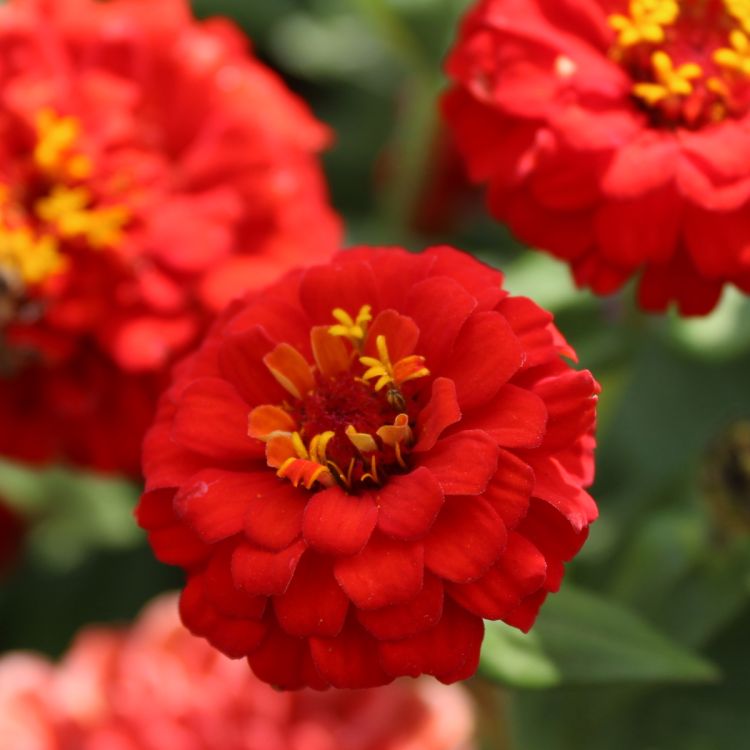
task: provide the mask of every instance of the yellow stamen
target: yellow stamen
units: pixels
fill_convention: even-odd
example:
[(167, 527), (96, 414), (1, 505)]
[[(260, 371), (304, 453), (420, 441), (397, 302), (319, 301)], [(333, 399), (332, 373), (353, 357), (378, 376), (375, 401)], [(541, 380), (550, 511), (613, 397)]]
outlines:
[(21, 282), (27, 285), (38, 284), (66, 269), (70, 261), (60, 253), (56, 240), (50, 236), (36, 237), (32, 230), (26, 226), (11, 228), (0, 225), (0, 267), (4, 267), (17, 275)]
[(724, 5), (728, 14), (734, 17), (736, 21), (740, 24), (746, 33), (750, 34), (750, 0), (724, 0)]
[(334, 336), (348, 338), (357, 349), (361, 349), (367, 333), (368, 324), (372, 321), (371, 306), (363, 304), (354, 320), (351, 315), (341, 308), (335, 308), (332, 312), (333, 316), (339, 323), (329, 327), (328, 332)]
[(678, 19), (680, 9), (677, 0), (631, 0), (629, 6), (629, 15), (615, 14), (609, 17), (609, 24), (618, 34), (616, 45), (624, 49), (643, 43), (659, 44), (663, 42), (665, 38), (664, 27), (671, 25)]
[(335, 431), (326, 431), (326, 432), (316, 435), (311, 439), (309, 452), (311, 460), (322, 465), (327, 464), (326, 453), (326, 449), (331, 440), (335, 437)]
[(742, 31), (735, 29), (730, 34), (729, 39), (731, 48), (721, 48), (716, 50), (713, 55), (713, 59), (716, 64), (723, 68), (740, 74), (744, 76), (750, 76), (750, 40), (746, 34)]
[(633, 94), (650, 105), (654, 105), (670, 97), (677, 96), (687, 96), (693, 92), (693, 85), (691, 81), (701, 77), (703, 73), (702, 67), (694, 63), (687, 63), (675, 68), (671, 58), (664, 51), (656, 51), (651, 58), (657, 83), (639, 83), (634, 85)]
[(129, 214), (123, 207), (115, 206), (92, 209), (88, 207), (92, 201), (92, 196), (86, 188), (80, 187), (72, 188), (59, 185), (52, 190), (50, 195), (37, 201), (35, 208), (36, 215), (45, 222), (54, 225), (58, 233), (64, 238), (84, 237), (93, 248), (113, 247), (121, 241), (123, 228), (129, 219)]
[(345, 431), (347, 437), (360, 453), (367, 453), (377, 451), (378, 446), (371, 434), (357, 432), (353, 425), (349, 425)]
[(61, 117), (53, 109), (44, 109), (38, 115), (36, 121), (37, 141), (33, 155), (34, 162), (39, 169), (48, 175), (73, 179), (81, 179), (90, 176), (92, 166), (88, 157), (75, 150), (80, 136), (80, 122), (72, 117)]
[(419, 355), (412, 355), (399, 360), (394, 366), (391, 362), (385, 337), (379, 334), (376, 339), (376, 346), (379, 358), (364, 356), (359, 358), (361, 364), (368, 368), (362, 377), (366, 381), (377, 378), (374, 388), (378, 392), (388, 385), (392, 384), (398, 389), (404, 382), (429, 375), (429, 370), (424, 366), (425, 358)]
[(409, 425), (409, 418), (407, 413), (401, 413), (395, 419), (393, 425), (385, 425), (378, 429), (377, 434), (384, 444), (390, 446), (394, 449), (398, 463), (404, 468), (406, 468), (406, 464), (403, 458), (402, 451), (402, 445), (410, 445), (413, 441), (413, 433)]
[(362, 481), (369, 480), (379, 485), (380, 484), (380, 480), (377, 467), (377, 463), (376, 456), (372, 455), (370, 462), (370, 471), (362, 475)]

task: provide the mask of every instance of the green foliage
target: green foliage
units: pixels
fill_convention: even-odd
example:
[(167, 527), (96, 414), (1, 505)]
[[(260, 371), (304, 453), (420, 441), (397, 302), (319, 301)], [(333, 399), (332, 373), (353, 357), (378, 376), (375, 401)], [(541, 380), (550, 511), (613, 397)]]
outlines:
[(710, 663), (676, 645), (632, 612), (617, 604), (567, 584), (561, 593), (552, 597), (545, 605), (531, 634), (525, 635), (501, 623), (488, 623), (482, 662), (482, 674), (508, 685), (523, 688), (546, 688), (564, 685), (694, 682), (713, 681), (719, 675)]

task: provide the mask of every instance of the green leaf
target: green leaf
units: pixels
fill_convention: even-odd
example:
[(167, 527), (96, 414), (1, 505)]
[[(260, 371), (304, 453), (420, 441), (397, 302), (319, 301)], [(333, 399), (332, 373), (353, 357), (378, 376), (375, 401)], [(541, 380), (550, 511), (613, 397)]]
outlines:
[(487, 634), (482, 654), (481, 671), (487, 677), (516, 687), (529, 688), (543, 688), (566, 684), (586, 685), (595, 684), (704, 682), (717, 679), (718, 673), (714, 666), (692, 652), (674, 644), (635, 614), (620, 605), (567, 585), (563, 592), (552, 596), (545, 605), (532, 632), (525, 636), (500, 623), (487, 623)]
[(558, 686), (563, 680), (563, 676), (554, 661), (545, 653), (539, 637), (536, 631), (525, 634), (500, 622), (486, 622), (485, 638), (482, 649), (480, 668), (481, 674), (489, 679), (520, 688), (544, 688)]
[(54, 467), (42, 470), (30, 468), (0, 460), (0, 485), (8, 501), (30, 520), (28, 545), (33, 556), (53, 568), (70, 570), (83, 561), (91, 551), (103, 549), (125, 549), (133, 547), (142, 541), (143, 535), (134, 520), (133, 511), (139, 495), (139, 487), (125, 480)]

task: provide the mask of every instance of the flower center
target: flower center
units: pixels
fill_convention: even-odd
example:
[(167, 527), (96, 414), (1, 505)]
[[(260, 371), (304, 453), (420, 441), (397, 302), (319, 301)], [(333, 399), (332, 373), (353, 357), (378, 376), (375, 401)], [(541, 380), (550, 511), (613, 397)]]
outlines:
[(264, 357), (264, 364), (290, 396), (282, 404), (257, 406), (249, 415), (249, 436), (265, 441), (267, 464), (276, 469), (278, 476), (309, 489), (338, 485), (349, 493), (363, 486), (381, 486), (390, 474), (407, 468), (408, 453), (413, 443), (413, 427), (417, 411), (412, 382), (429, 374), (424, 357), (409, 353), (393, 362), (390, 351), (404, 351), (405, 344), (398, 325), (399, 316), (391, 310), (383, 313), (394, 325), (378, 327), (390, 332), (377, 334), (377, 321), (370, 333), (371, 307), (365, 304), (354, 319), (343, 309), (334, 310), (335, 325), (312, 327), (310, 338), (315, 366), (311, 365), (300, 352), (288, 344), (282, 343)]
[(750, 0), (629, 0), (627, 12), (610, 16), (609, 23), (617, 35), (610, 55), (626, 68), (634, 80), (632, 94), (641, 107), (647, 111), (655, 124), (660, 126), (696, 128), (731, 117), (744, 116), (750, 101)]
[(121, 241), (123, 228), (129, 219), (129, 212), (121, 205), (103, 205), (88, 183), (93, 171), (92, 161), (81, 147), (80, 123), (75, 118), (61, 116), (51, 109), (44, 109), (37, 115), (34, 136), (35, 142), (29, 158), (14, 166), (14, 180), (7, 174), (0, 178), (0, 303), (0, 323), (11, 317), (9, 299), (21, 300), (67, 269), (70, 262), (70, 251), (81, 248), (99, 249), (113, 247)]

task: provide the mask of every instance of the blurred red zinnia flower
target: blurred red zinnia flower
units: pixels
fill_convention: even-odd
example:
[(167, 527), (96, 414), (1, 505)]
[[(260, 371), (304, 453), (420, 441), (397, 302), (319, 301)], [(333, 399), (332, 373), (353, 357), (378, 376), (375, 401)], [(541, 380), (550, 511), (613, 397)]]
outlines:
[(137, 513), (159, 559), (185, 568), (189, 578), (180, 603), (184, 623), (230, 656), (246, 657), (259, 678), (282, 687), (359, 687), (385, 684), (397, 676), (430, 673), (446, 683), (466, 678), (476, 670), (485, 618), (500, 619), (528, 630), (545, 595), (559, 587), (565, 562), (578, 552), (597, 510), (584, 488), (593, 478), (593, 427), (598, 386), (589, 372), (575, 372), (560, 356), (574, 356), (546, 313), (527, 298), (509, 296), (502, 288), (503, 275), (450, 248), (435, 248), (416, 256), (397, 249), (362, 248), (343, 253), (330, 264), (292, 273), (273, 286), (230, 305), (197, 352), (178, 367), (143, 448), (147, 485)]
[(176, 598), (167, 595), (150, 604), (130, 631), (90, 627), (80, 634), (59, 667), (33, 655), (9, 654), (0, 659), (0, 742), (3, 748), (18, 750), (346, 750), (469, 750), (473, 723), (471, 706), (463, 689), (426, 683), (392, 685), (388, 689), (359, 692), (339, 691), (322, 695), (313, 691), (281, 694), (254, 678), (245, 667), (228, 659), (188, 633), (178, 622)]
[(629, 277), (640, 274), (639, 299), (645, 309), (662, 312), (673, 301), (684, 315), (707, 314), (715, 305), (727, 281), (750, 293), (750, 70), (750, 4), (733, 0), (682, 2), (675, 0), (482, 0), (466, 17), (446, 68), (453, 84), (442, 105), (475, 181), (488, 183), (489, 210), (523, 241), (569, 261), (578, 284), (605, 295), (616, 291)]
[(0, 430), (0, 452), (31, 461), (62, 457), (102, 469), (138, 470), (139, 447), (168, 364), (195, 341), (217, 309), (242, 290), (265, 285), (290, 266), (328, 257), (338, 242), (339, 224), (329, 207), (316, 153), (328, 142), (328, 132), (276, 76), (252, 57), (240, 32), (227, 21), (193, 21), (187, 0), (111, 0), (12, 0), (0, 7), (0, 93), (0, 408), (4, 416)]

